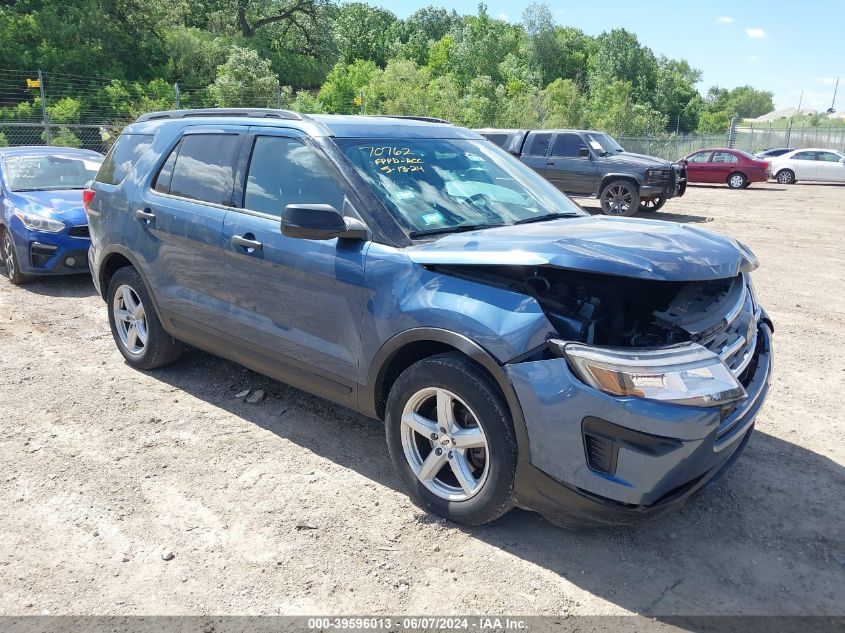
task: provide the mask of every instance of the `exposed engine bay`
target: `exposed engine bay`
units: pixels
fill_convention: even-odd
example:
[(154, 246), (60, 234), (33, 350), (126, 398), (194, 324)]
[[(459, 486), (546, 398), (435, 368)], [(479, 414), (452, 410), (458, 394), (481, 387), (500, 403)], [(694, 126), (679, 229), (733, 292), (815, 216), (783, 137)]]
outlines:
[(730, 320), (730, 310), (746, 301), (746, 287), (742, 276), (707, 281), (673, 282), (639, 279), (568, 270), (549, 266), (515, 266), (439, 265), (428, 267), (438, 272), (528, 295), (536, 300), (562, 339), (590, 344), (623, 347), (654, 347), (690, 341), (705, 343)]

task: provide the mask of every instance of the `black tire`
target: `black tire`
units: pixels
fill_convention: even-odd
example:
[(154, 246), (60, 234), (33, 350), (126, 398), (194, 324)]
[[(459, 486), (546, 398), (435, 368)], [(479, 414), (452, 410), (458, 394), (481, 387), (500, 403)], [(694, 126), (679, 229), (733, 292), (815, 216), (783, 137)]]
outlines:
[[(424, 509), (459, 524), (469, 526), (487, 523), (508, 512), (513, 506), (515, 476), (518, 452), (511, 416), (504, 399), (491, 379), (476, 365), (462, 354), (456, 352), (437, 355), (417, 362), (402, 373), (391, 388), (386, 407), (386, 436), (389, 453), (394, 464), (415, 503)], [(402, 416), (405, 407), (416, 395), (428, 388), (447, 389), (465, 403), (486, 437), (484, 461), (487, 466), (487, 474), (479, 490), (466, 500), (452, 501), (435, 494), (417, 477), (406, 456), (403, 443)], [(436, 442), (432, 442), (429, 451), (441, 450)]]
[(795, 174), (792, 170), (788, 169), (780, 169), (775, 176), (776, 181), (781, 184), (794, 184), (796, 181)]
[(657, 212), (665, 205), (666, 201), (666, 197), (658, 197), (654, 198), (645, 199), (641, 200), (639, 204), (639, 211), (644, 212)]
[(732, 172), (728, 177), (726, 181), (730, 189), (742, 189), (748, 187), (748, 182), (747, 178), (743, 173), (739, 172)]
[(19, 260), (14, 246), (14, 242), (6, 227), (0, 227), (0, 267), (2, 267), (4, 274), (13, 285), (20, 285), (32, 282), (35, 276), (20, 273)]
[[(182, 353), (184, 346), (165, 331), (159, 320), (149, 293), (140, 275), (133, 267), (128, 266), (118, 270), (112, 277), (109, 284), (107, 295), (108, 316), (110, 326), (116, 345), (128, 364), (137, 369), (149, 370), (167, 365), (175, 361)], [(147, 338), (140, 350), (133, 352), (118, 332), (115, 304), (117, 291), (125, 287), (131, 289), (143, 308), (143, 316)]]
[(607, 184), (602, 190), (599, 197), (600, 199), (602, 211), (605, 215), (609, 215), (627, 217), (634, 215), (639, 209), (640, 199), (638, 188), (634, 183), (626, 180), (615, 180)]

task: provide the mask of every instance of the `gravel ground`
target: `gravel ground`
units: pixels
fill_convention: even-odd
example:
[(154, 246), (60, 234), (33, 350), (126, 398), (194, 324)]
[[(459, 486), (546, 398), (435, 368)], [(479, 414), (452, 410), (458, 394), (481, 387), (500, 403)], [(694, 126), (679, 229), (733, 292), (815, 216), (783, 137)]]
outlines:
[[(845, 450), (841, 395), (845, 392), (845, 187), (769, 184), (735, 192), (722, 187), (695, 187), (656, 215), (664, 220), (693, 223), (740, 238), (751, 246), (763, 263), (755, 278), (758, 294), (776, 324), (776, 379), (748, 450), (726, 477), (680, 513), (642, 527), (573, 532), (556, 528), (530, 512), (515, 511), (490, 526), (464, 530), (420, 511), (407, 498), (390, 466), (381, 424), (196, 350), (170, 368), (142, 374), (129, 368), (116, 350), (107, 326), (105, 306), (85, 277), (47, 280), (18, 288), (0, 280), (0, 464), (0, 614), (285, 614), (352, 613), (687, 614), (845, 614)], [(267, 391), (267, 399), (256, 405), (235, 396), (246, 389)]]

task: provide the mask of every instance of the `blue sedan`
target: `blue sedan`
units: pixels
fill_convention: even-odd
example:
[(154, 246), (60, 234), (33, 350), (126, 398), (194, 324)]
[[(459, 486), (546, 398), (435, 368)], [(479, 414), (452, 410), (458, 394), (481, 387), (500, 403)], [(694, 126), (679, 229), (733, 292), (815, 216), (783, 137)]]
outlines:
[(90, 243), (87, 220), (82, 201), (82, 191), (88, 182), (94, 178), (104, 157), (95, 151), (54, 147), (14, 147), (0, 149), (0, 268), (12, 283), (21, 284), (30, 281), (37, 275), (55, 275), (85, 272), (88, 266), (87, 253)]

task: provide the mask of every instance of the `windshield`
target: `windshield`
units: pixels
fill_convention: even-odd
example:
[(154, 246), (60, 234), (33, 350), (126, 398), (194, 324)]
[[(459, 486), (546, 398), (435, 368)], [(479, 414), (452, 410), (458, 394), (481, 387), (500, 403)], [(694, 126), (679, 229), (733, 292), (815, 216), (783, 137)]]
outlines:
[(606, 134), (598, 133), (588, 133), (586, 136), (592, 147), (597, 153), (612, 154), (621, 153), (625, 151), (613, 138)]
[(585, 215), (579, 207), (540, 176), (513, 157), (487, 141), (455, 139), (338, 139), (337, 143), (359, 173), (398, 221), (414, 237), (423, 235), (549, 219), (563, 215)]
[(8, 188), (12, 191), (59, 190), (70, 189), (83, 189), (87, 183), (94, 178), (102, 161), (100, 157), (81, 157), (66, 155), (13, 155), (5, 158), (3, 170)]

